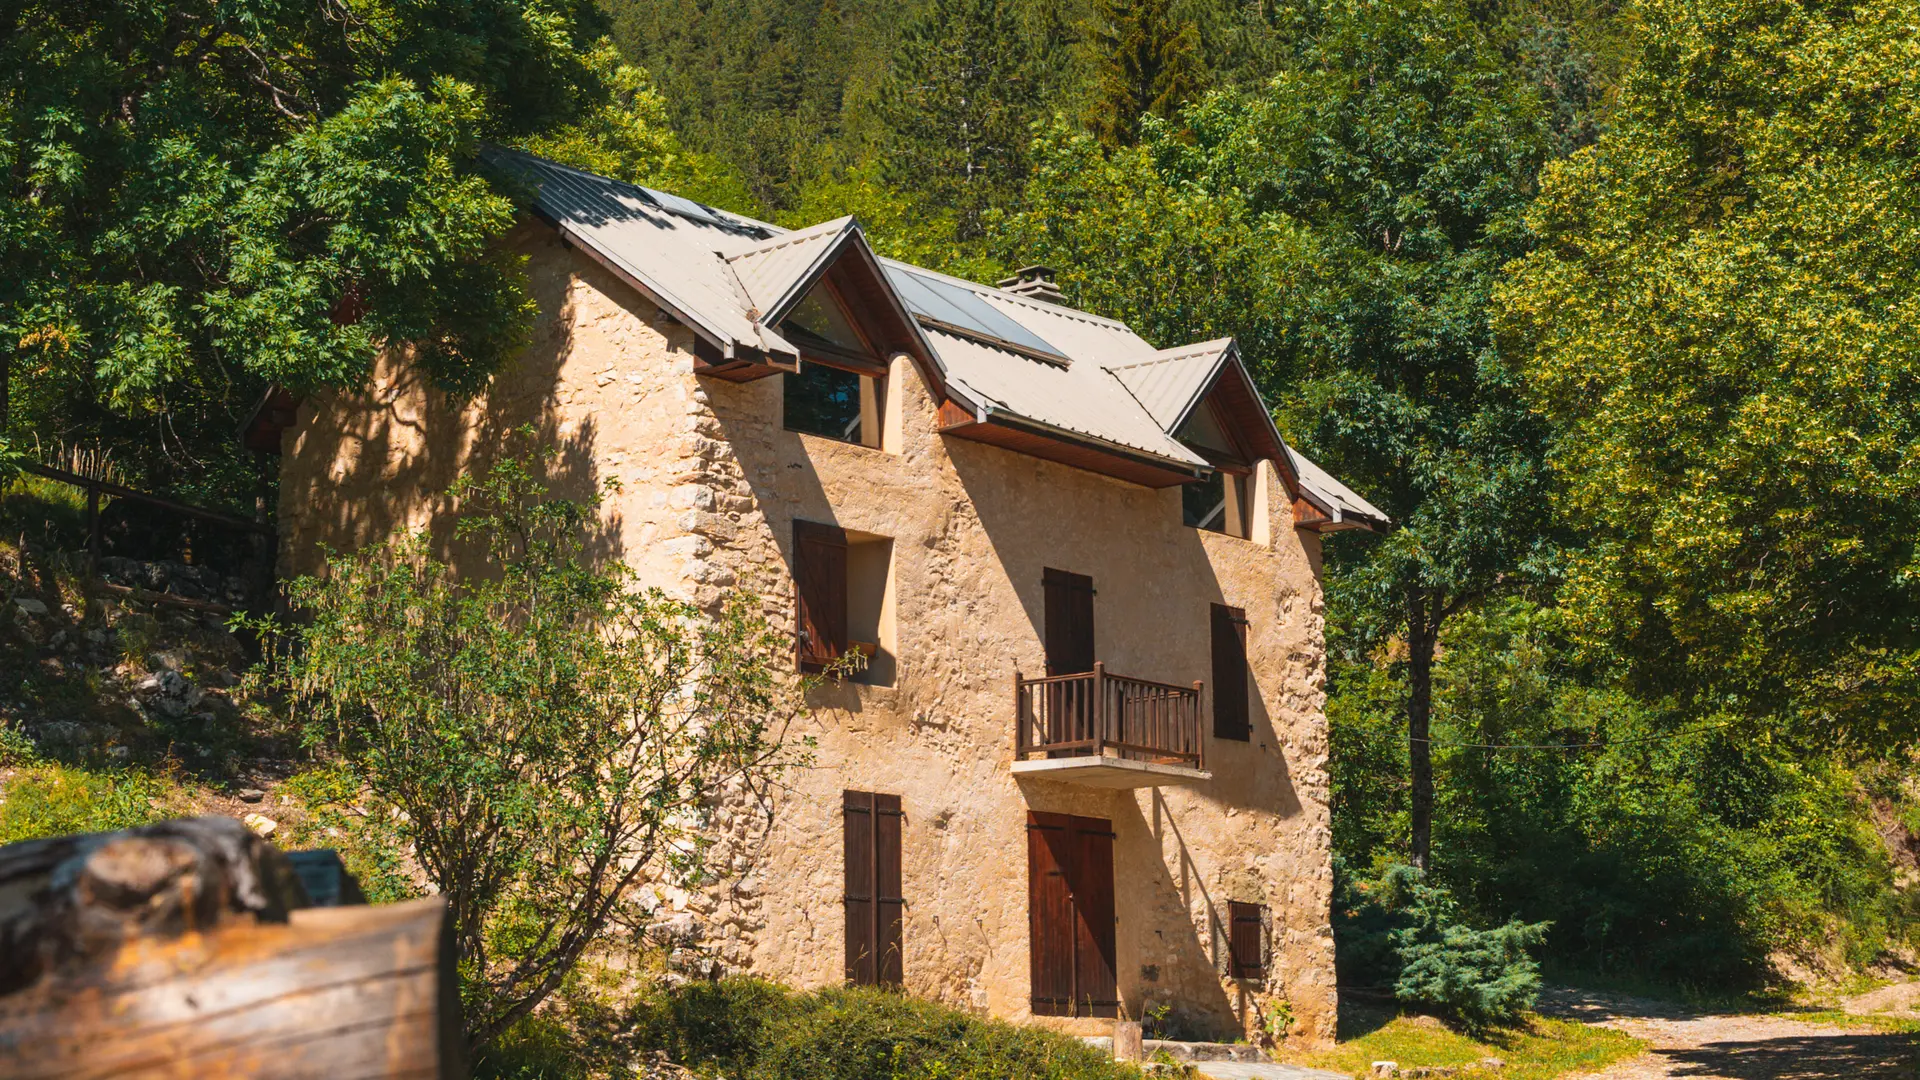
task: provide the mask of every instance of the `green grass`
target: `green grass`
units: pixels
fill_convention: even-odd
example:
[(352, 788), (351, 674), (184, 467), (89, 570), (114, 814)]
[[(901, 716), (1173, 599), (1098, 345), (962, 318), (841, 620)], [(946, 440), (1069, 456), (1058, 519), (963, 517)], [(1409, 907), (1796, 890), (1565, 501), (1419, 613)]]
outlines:
[[(1595, 1070), (1639, 1052), (1645, 1044), (1623, 1033), (1569, 1021), (1532, 1017), (1522, 1025), (1469, 1033), (1427, 1017), (1398, 1016), (1382, 1011), (1369, 1015), (1349, 1007), (1342, 1016), (1343, 1038), (1334, 1049), (1288, 1056), (1291, 1062), (1365, 1076), (1373, 1061), (1392, 1060), (1404, 1070), (1416, 1066), (1451, 1066), (1462, 1070), (1460, 1076), (1496, 1076), (1504, 1080), (1549, 1080), (1569, 1072)], [(1506, 1062), (1499, 1070), (1475, 1068), (1491, 1057)]]
[(26, 840), (80, 833), (108, 831), (144, 824), (167, 815), (166, 804), (179, 795), (177, 784), (137, 769), (96, 770), (49, 763), (35, 763), (0, 770), (0, 845)]

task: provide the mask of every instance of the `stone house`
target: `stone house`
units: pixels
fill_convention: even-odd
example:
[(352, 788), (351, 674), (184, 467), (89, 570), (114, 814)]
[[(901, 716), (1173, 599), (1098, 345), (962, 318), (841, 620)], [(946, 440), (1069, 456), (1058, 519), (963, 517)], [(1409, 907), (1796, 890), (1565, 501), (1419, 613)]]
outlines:
[(437, 491), (521, 424), (560, 448), (557, 468), (585, 488), (620, 481), (605, 509), (614, 549), (646, 582), (707, 607), (744, 588), (794, 635), (796, 667), (809, 671), (858, 651), (862, 670), (816, 691), (806, 733), (818, 742), (810, 768), (787, 778), (769, 827), (737, 849), (740, 876), (711, 894), (667, 896), (723, 967), (796, 984), (883, 983), (980, 1012), (1097, 1035), (1116, 1017), (1156, 1016), (1192, 1037), (1257, 1036), (1282, 1000), (1308, 1039), (1331, 1037), (1334, 1018), (1320, 562), (1326, 532), (1385, 525), (1385, 516), (1283, 443), (1230, 339), (1157, 350), (1120, 323), (1065, 307), (1040, 268), (994, 289), (876, 257), (850, 217), (790, 232), (521, 154), (491, 149), (489, 159), (538, 193), (509, 243), (525, 255), (539, 314), (533, 346), (475, 402), (448, 403), (400, 359), (384, 361), (366, 392), (310, 399), (282, 413), (282, 570), (312, 570), (323, 544), (346, 550), (434, 517)]

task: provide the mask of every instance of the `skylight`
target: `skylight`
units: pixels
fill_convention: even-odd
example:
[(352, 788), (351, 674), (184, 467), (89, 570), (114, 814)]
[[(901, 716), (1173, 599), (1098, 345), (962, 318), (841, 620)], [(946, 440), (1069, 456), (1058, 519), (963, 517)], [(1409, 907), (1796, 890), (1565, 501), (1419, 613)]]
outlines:
[(904, 303), (923, 324), (1039, 359), (1065, 366), (1071, 361), (1065, 354), (966, 287), (890, 265), (886, 269), (890, 281)]

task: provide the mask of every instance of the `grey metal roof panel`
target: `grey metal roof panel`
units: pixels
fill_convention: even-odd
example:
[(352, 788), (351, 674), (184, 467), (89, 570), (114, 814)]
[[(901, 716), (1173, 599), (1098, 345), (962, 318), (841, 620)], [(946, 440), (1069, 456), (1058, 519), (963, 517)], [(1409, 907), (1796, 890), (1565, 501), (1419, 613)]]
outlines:
[(934, 329), (927, 336), (952, 377), (974, 393), (984, 406), (1103, 442), (1114, 444), (1186, 467), (1206, 468), (1206, 461), (1175, 440), (1147, 415), (1105, 370), (1091, 363), (1063, 367), (1046, 363), (969, 338)]
[(1110, 370), (1165, 430), (1177, 430), (1226, 360), (1232, 346), (1232, 338), (1224, 338), (1175, 349), (1161, 350), (1152, 359), (1108, 366)]
[(839, 250), (840, 242), (855, 229), (854, 219), (848, 216), (800, 230), (780, 234), (722, 253), (743, 287), (758, 317), (770, 322), (778, 320), (801, 296), (796, 295)]
[(1302, 488), (1333, 513), (1336, 521), (1356, 520), (1381, 525), (1390, 524), (1391, 519), (1383, 512), (1347, 487), (1298, 451), (1289, 445), (1287, 450)]
[(751, 305), (731, 271), (716, 253), (719, 246), (762, 237), (765, 227), (743, 221), (730, 223), (719, 210), (693, 217), (662, 205), (648, 189), (603, 178), (523, 153), (493, 149), (487, 159), (511, 171), (538, 190), (537, 209), (697, 327), (718, 338), (790, 354), (793, 347), (758, 325), (749, 313)]

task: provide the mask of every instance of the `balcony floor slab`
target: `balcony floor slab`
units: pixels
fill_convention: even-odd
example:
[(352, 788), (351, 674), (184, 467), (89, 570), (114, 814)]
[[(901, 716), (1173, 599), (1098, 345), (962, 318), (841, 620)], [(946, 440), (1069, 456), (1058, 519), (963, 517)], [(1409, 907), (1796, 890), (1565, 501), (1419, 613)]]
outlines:
[(1126, 789), (1193, 784), (1209, 781), (1212, 773), (1185, 766), (1139, 761), (1115, 757), (1074, 756), (1048, 759), (1018, 760), (1011, 765), (1016, 778), (1040, 779), (1110, 789)]

